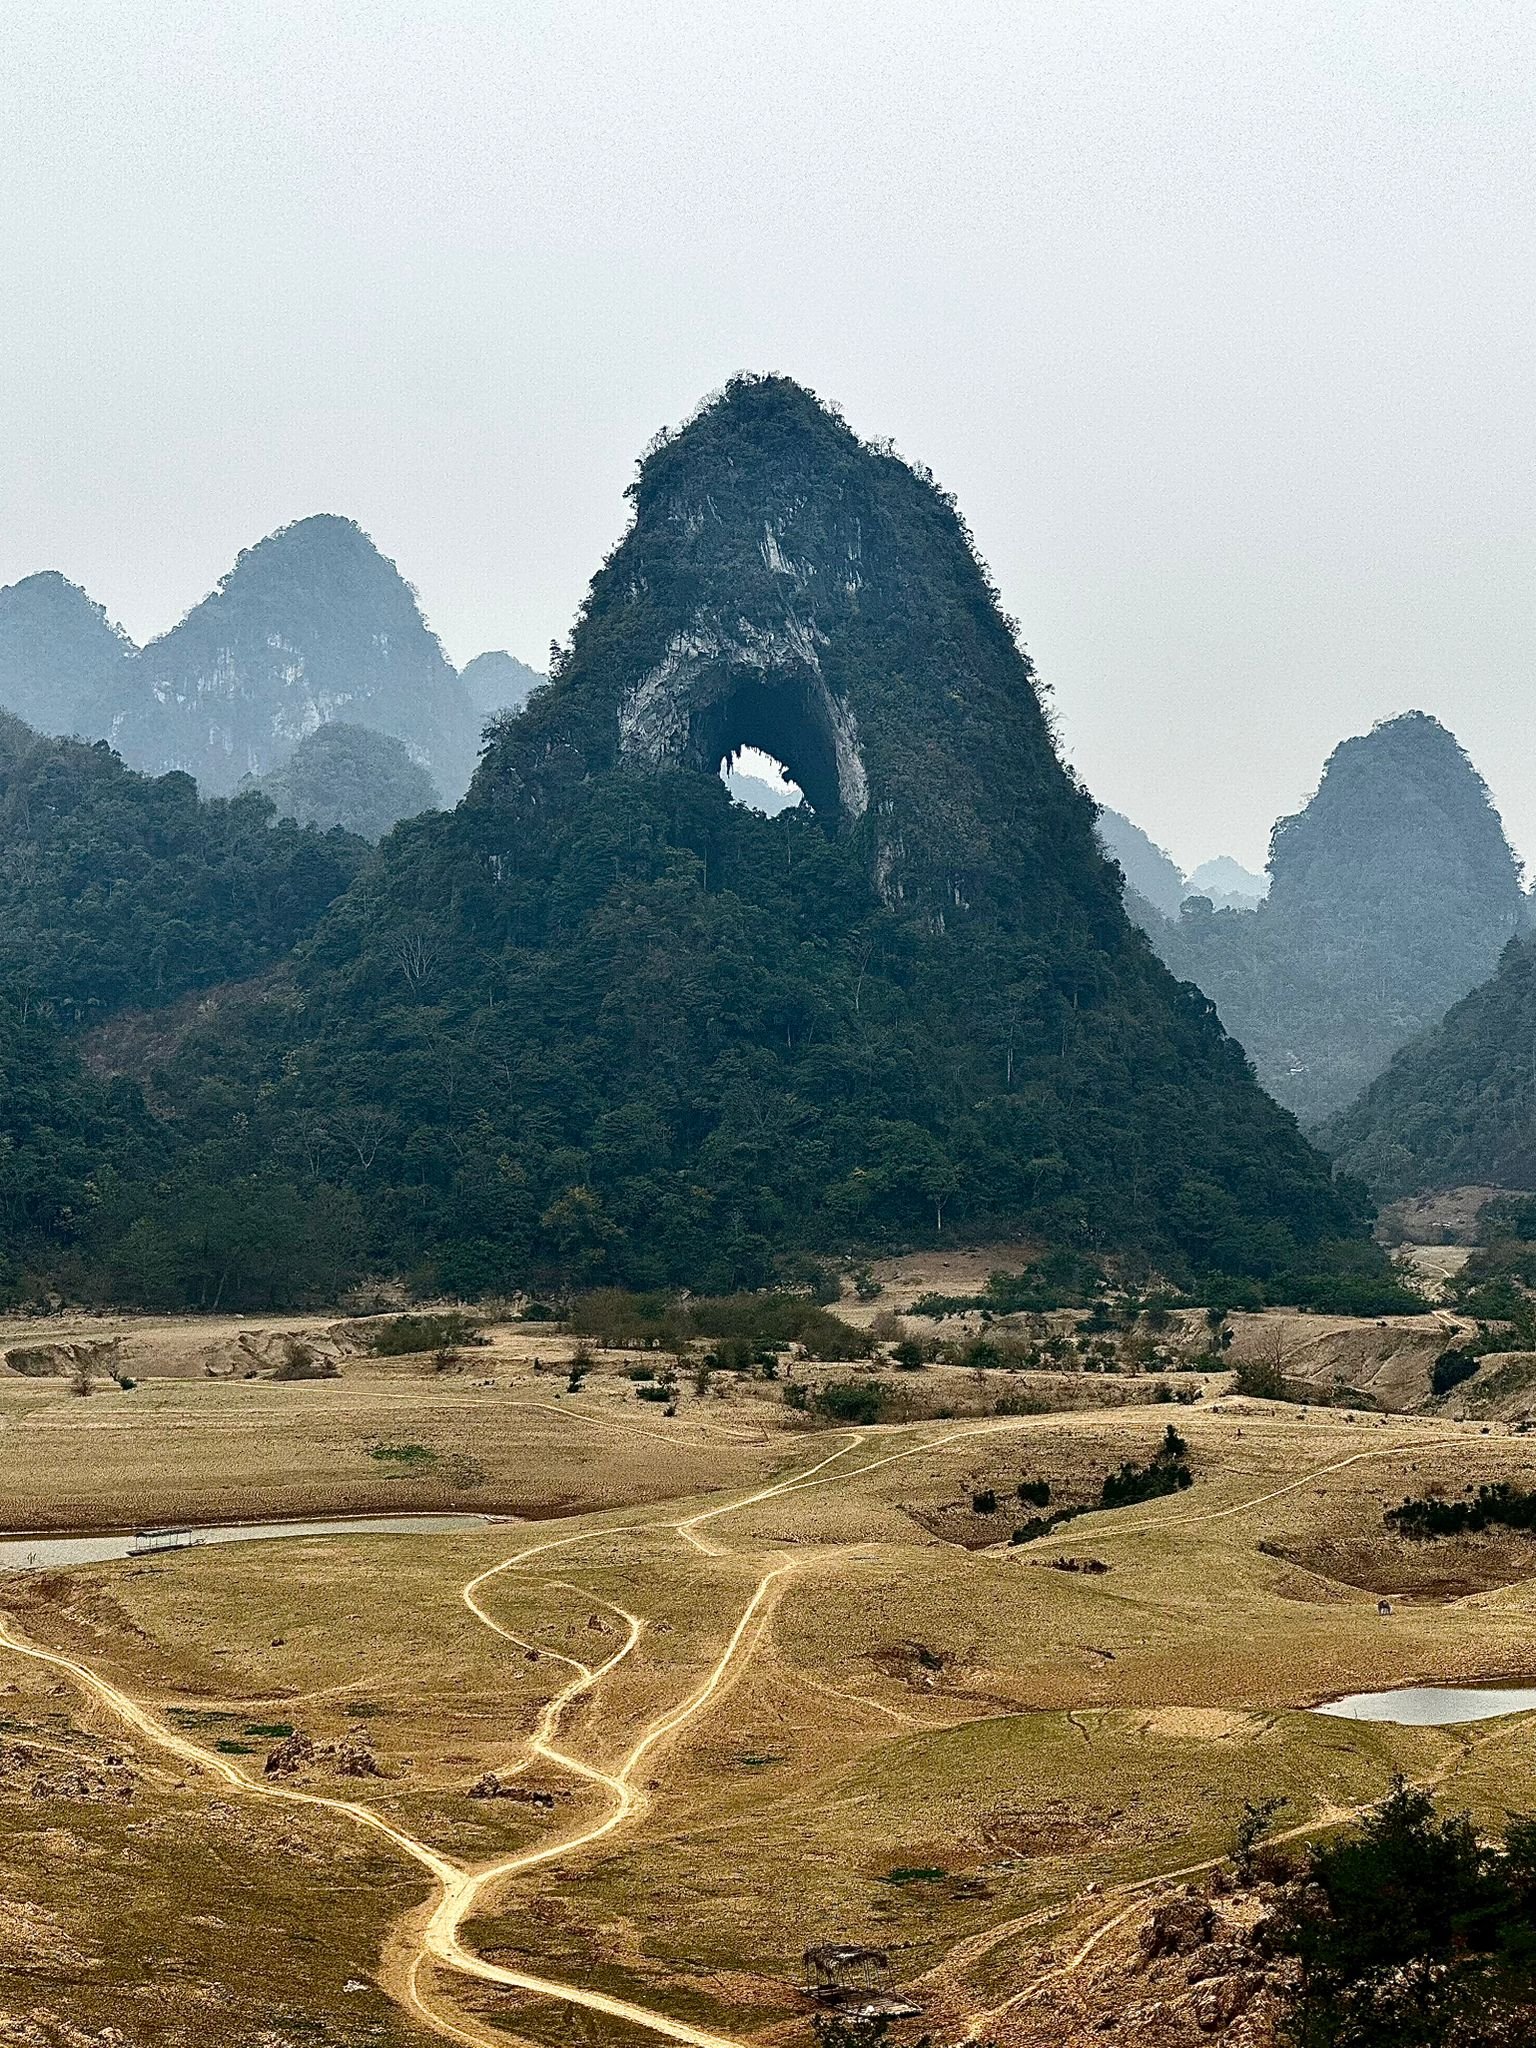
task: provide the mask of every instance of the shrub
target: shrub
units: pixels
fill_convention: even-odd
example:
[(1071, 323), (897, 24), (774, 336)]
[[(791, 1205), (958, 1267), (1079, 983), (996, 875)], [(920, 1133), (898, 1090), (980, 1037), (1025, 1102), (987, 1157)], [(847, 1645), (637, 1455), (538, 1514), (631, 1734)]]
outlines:
[(1478, 1370), (1479, 1359), (1476, 1353), (1468, 1349), (1450, 1347), (1440, 1353), (1433, 1365), (1431, 1377), (1432, 1392), (1437, 1397), (1445, 1397), (1457, 1386), (1472, 1378)]
[(1278, 1367), (1273, 1364), (1256, 1360), (1244, 1360), (1236, 1366), (1234, 1391), (1255, 1398), (1281, 1401), (1291, 1398), (1287, 1384)]
[(1024, 1480), (1019, 1482), (1016, 1492), (1020, 1501), (1040, 1507), (1048, 1506), (1051, 1498), (1051, 1486), (1046, 1480)]
[(284, 1343), (282, 1361), (272, 1371), (271, 1377), (274, 1381), (287, 1382), (314, 1380), (339, 1377), (338, 1369), (334, 1362), (321, 1359), (310, 1345), (296, 1338), (288, 1338)]
[(1137, 1467), (1128, 1461), (1103, 1481), (1100, 1505), (1107, 1510), (1167, 1496), (1192, 1485), (1193, 1475), (1186, 1461), (1188, 1445), (1171, 1422), (1167, 1427), (1162, 1442), (1144, 1467)]
[(1501, 1838), (1484, 1841), (1468, 1815), (1438, 1815), (1430, 1795), (1398, 1781), (1390, 1795), (1355, 1830), (1310, 1852), (1305, 1885), (1296, 1889), (1274, 1920), (1271, 1939), (1300, 1962), (1299, 1981), (1284, 2029), (1286, 2039), (1309, 2048), (1432, 2048), (1527, 2048), (1536, 2001), (1536, 1946), (1529, 1931), (1536, 1892), (1536, 1825), (1511, 1817)]
[(1433, 1494), (1407, 1499), (1384, 1515), (1385, 1524), (1410, 1540), (1421, 1541), (1469, 1533), (1480, 1533), (1496, 1526), (1524, 1532), (1536, 1531), (1536, 1491), (1502, 1481), (1480, 1486), (1472, 1499), (1450, 1501)]
[(366, 1332), (373, 1354), (381, 1357), (410, 1355), (437, 1351), (447, 1347), (481, 1342), (478, 1321), (461, 1311), (402, 1314), (374, 1324)]
[(882, 1420), (886, 1403), (886, 1390), (879, 1382), (871, 1380), (847, 1380), (830, 1382), (821, 1388), (815, 1396), (816, 1412), (830, 1421), (859, 1424), (876, 1424)]
[(997, 1512), (998, 1502), (995, 1490), (986, 1488), (972, 1493), (972, 1510), (978, 1515), (990, 1516)]

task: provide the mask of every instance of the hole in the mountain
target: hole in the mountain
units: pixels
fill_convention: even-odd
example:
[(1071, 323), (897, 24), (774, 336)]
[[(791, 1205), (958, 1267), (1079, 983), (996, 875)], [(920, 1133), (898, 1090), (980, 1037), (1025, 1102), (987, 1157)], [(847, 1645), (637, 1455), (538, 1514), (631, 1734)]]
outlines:
[(733, 798), (747, 807), (768, 816), (773, 816), (800, 803), (805, 794), (775, 757), (755, 747), (745, 746), (724, 758), (719, 771)]
[(829, 828), (835, 829), (842, 815), (837, 751), (825, 697), (810, 672), (722, 667), (690, 718), (692, 758), (707, 770), (757, 774), (740, 763), (754, 759), (765, 762), (772, 773), (761, 777), (766, 786), (786, 794), (793, 803), (803, 797)]

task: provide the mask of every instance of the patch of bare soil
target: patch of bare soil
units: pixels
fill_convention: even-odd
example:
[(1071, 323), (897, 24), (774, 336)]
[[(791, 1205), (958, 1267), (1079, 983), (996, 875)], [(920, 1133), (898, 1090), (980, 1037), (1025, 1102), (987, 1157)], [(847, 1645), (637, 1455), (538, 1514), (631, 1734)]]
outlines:
[(174, 1116), (179, 1105), (162, 1081), (163, 1070), (190, 1037), (202, 1029), (225, 1025), (242, 1011), (264, 1003), (293, 1001), (285, 967), (279, 966), (253, 977), (190, 992), (173, 1003), (151, 1010), (122, 1011), (76, 1040), (84, 1064), (103, 1079), (125, 1077), (138, 1083), (151, 1110), (158, 1116)]
[(1478, 1224), (1482, 1210), (1491, 1199), (1514, 1192), (1483, 1185), (1466, 1185), (1408, 1197), (1382, 1208), (1377, 1233), (1389, 1242), (1421, 1246), (1451, 1246), (1470, 1247), (1476, 1244)]
[(1081, 1852), (1111, 1841), (1143, 1840), (1153, 1832), (1151, 1824), (1140, 1824), (1123, 1809), (1079, 1805), (1063, 1799), (1051, 1799), (1029, 1810), (1002, 1802), (982, 1815), (979, 1832), (984, 1848), (1001, 1855), (1060, 1856)]
[[(1261, 1551), (1330, 1581), (1383, 1596), (1430, 1600), (1451, 1600), (1517, 1583), (1536, 1576), (1536, 1537), (1520, 1535), (1469, 1535), (1413, 1544), (1383, 1531), (1380, 1535), (1319, 1537), (1299, 1544), (1260, 1543)], [(1317, 1590), (1281, 1588), (1296, 1597), (1316, 1599)]]
[(970, 1660), (970, 1654), (935, 1647), (914, 1640), (900, 1642), (870, 1654), (868, 1661), (885, 1675), (915, 1691), (934, 1692), (942, 1689), (946, 1681)]

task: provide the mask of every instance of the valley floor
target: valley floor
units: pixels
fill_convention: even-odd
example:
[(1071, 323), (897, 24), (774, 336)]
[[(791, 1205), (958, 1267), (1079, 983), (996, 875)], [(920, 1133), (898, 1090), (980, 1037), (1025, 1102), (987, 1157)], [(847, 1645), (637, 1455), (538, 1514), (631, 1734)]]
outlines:
[[(347, 1358), (333, 1380), (155, 1378), (77, 1398), (60, 1379), (0, 1380), (1, 1522), (34, 1530), (451, 1507), (509, 1516), (466, 1531), (300, 1536), (10, 1575), (0, 1581), (0, 2038), (33, 2048), (561, 2043), (808, 2044), (811, 2008), (796, 1989), (802, 1949), (831, 1939), (878, 1944), (937, 2042), (1263, 2041), (1266, 1993), (1251, 1986), (1223, 2019), (1178, 1956), (1147, 1957), (1151, 1917), (1228, 1851), (1245, 1799), (1284, 1798), (1278, 1829), (1306, 1837), (1379, 1797), (1399, 1771), (1489, 1819), (1536, 1801), (1525, 1717), (1439, 1730), (1337, 1721), (1305, 1710), (1336, 1694), (1421, 1680), (1536, 1682), (1536, 1546), (1472, 1540), (1414, 1550), (1386, 1534), (1381, 1513), (1412, 1490), (1536, 1475), (1536, 1444), (1492, 1426), (1235, 1400), (929, 1419), (854, 1431), (799, 1428), (771, 1387), (682, 1396), (675, 1417), (636, 1399), (621, 1354), (602, 1360), (579, 1395), (547, 1368), (564, 1342), (519, 1329), (451, 1374)], [(1152, 1453), (1171, 1415), (1189, 1444), (1190, 1489), (1010, 1545), (1019, 1484), (1045, 1478), (1059, 1500)]]

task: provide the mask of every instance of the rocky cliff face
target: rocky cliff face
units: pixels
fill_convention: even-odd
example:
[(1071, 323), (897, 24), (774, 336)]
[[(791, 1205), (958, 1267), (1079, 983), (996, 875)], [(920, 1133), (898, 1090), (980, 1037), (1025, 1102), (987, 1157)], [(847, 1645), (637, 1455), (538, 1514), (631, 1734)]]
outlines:
[(228, 793), (247, 775), (264, 776), (318, 727), (341, 720), (398, 737), (446, 794), (462, 790), (475, 758), (477, 723), (467, 695), (422, 616), (412, 589), (355, 523), (319, 515), (283, 529), (243, 553), (218, 587), (169, 632), (146, 646), (135, 665), (131, 691), (114, 711), (109, 735), (130, 764), (158, 772), (178, 767), (194, 775), (205, 794)]
[(99, 738), (109, 730), (113, 708), (130, 682), (134, 645), (80, 587), (52, 571), (31, 576), (0, 591), (0, 706), (43, 733)]

